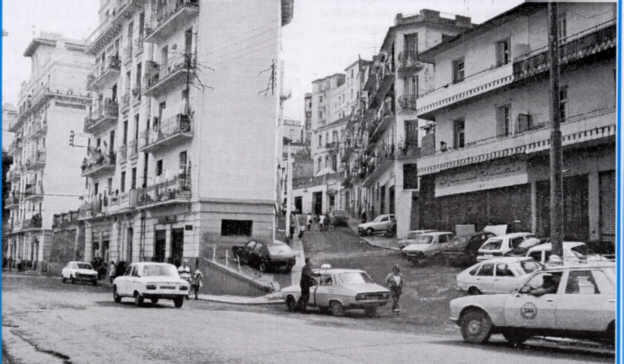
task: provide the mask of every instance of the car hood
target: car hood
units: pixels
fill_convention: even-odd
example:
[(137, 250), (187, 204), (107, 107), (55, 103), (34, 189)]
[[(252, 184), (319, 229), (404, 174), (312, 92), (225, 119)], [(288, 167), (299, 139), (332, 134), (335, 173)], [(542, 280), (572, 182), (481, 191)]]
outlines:
[(410, 244), (406, 246), (403, 250), (405, 252), (412, 252), (427, 251), (432, 249), (433, 248), (433, 244), (428, 244), (420, 243), (418, 244)]
[(94, 270), (90, 269), (76, 269), (75, 272), (80, 274), (91, 275), (95, 275), (98, 273)]
[(510, 294), (491, 294), (489, 295), (473, 295), (456, 298), (450, 301), (450, 305), (456, 307), (462, 307), (470, 305), (475, 305), (481, 307), (504, 307), (505, 302)]
[(387, 288), (375, 283), (364, 283), (366, 284), (350, 285), (346, 287), (351, 290), (352, 290), (356, 293), (364, 293), (385, 292), (390, 292)]

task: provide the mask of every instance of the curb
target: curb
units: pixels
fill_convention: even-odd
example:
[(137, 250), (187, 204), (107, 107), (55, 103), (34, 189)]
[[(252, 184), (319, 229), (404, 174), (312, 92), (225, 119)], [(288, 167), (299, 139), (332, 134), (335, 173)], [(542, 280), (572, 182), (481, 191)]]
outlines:
[(203, 301), (219, 303), (237, 305), (247, 306), (258, 305), (267, 305), (284, 304), (285, 301), (280, 297), (272, 299), (267, 296), (253, 297), (242, 297), (241, 295), (241, 300), (235, 299), (232, 297), (208, 296), (210, 297), (199, 297), (199, 300)]

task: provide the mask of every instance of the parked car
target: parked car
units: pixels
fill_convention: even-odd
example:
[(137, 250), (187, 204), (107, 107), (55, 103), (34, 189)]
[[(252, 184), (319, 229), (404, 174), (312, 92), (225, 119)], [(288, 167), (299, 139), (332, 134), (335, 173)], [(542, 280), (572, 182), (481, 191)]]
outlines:
[[(575, 263), (591, 261), (609, 261), (611, 260), (595, 253), (583, 242), (579, 242), (563, 241), (563, 259), (564, 263)], [(552, 250), (552, 244), (549, 242), (534, 246), (528, 249), (526, 256), (530, 257), (543, 264), (547, 264), (549, 260)]]
[(470, 266), (476, 263), (478, 251), (485, 241), (491, 237), (495, 236), (494, 233), (487, 231), (481, 231), (468, 236), (458, 238), (458, 243), (453, 248), (443, 251), (442, 253), (445, 259), (446, 264), (457, 267), (465, 267)]
[(393, 224), (394, 216), (393, 214), (386, 214), (377, 216), (374, 220), (364, 223), (358, 225), (358, 231), (360, 235), (373, 235), (374, 233), (387, 231)]
[(437, 230), (429, 229), (425, 229), (421, 230), (412, 230), (407, 232), (407, 235), (405, 239), (402, 239), (398, 241), (398, 245), (399, 249), (402, 249), (408, 245), (415, 243), (415, 239), (420, 235), (426, 233), (434, 232)]
[(251, 240), (242, 246), (233, 246), (232, 251), (234, 257), (238, 258), (241, 264), (246, 264), (263, 272), (282, 269), (286, 272), (291, 271), (296, 262), (296, 254), (289, 246), (282, 242), (276, 240), (272, 245), (259, 240)]
[(517, 232), (489, 238), (478, 251), (477, 261), (487, 260), (496, 257), (503, 256), (513, 251), (518, 248), (527, 249), (540, 243), (540, 241), (534, 234), (527, 232)]
[(141, 306), (146, 298), (150, 300), (152, 304), (157, 304), (160, 299), (171, 299), (174, 303), (175, 307), (179, 308), (183, 306), (184, 298), (188, 295), (189, 289), (189, 283), (179, 277), (177, 269), (174, 265), (166, 263), (148, 262), (131, 263), (124, 275), (115, 278), (113, 282), (113, 297), (115, 302), (120, 303), (123, 297), (133, 297), (136, 305)]
[(582, 264), (547, 268), (533, 273), (517, 292), (505, 294), (469, 296), (454, 299), (450, 303), (450, 320), (459, 325), (464, 340), (471, 343), (482, 343), (487, 342), (491, 334), (501, 333), (511, 343), (520, 344), (532, 336), (550, 336), (586, 339), (613, 343), (615, 339), (616, 283), (615, 263), (606, 264)]
[(66, 266), (62, 269), (61, 274), (62, 282), (65, 283), (68, 279), (72, 284), (78, 281), (86, 281), (90, 282), (94, 285), (97, 285), (98, 281), (98, 272), (94, 270), (91, 264), (86, 262), (78, 261), (71, 261), (66, 264)]
[(346, 212), (342, 210), (335, 210), (330, 215), (330, 223), (334, 226), (348, 226), (348, 218)]
[(542, 268), (542, 265), (537, 262), (532, 258), (522, 257), (499, 257), (478, 263), (461, 272), (457, 276), (457, 284), (458, 290), (466, 292), (469, 294), (479, 294), (508, 293), (520, 288), (532, 273)]
[(432, 232), (420, 234), (414, 239), (415, 241), (401, 250), (402, 253), (407, 256), (408, 260), (412, 261), (413, 263), (417, 264), (426, 259), (439, 254), (444, 250), (452, 247), (451, 245), (455, 235), (451, 232), (443, 232), (435, 231), (437, 232)]
[[(345, 310), (362, 309), (370, 316), (376, 316), (377, 308), (385, 305), (391, 296), (388, 289), (375, 283), (371, 277), (364, 271), (355, 269), (342, 269), (328, 268), (313, 271), (319, 275), (315, 278), (316, 284), (310, 288), (310, 299), (307, 306), (319, 308), (322, 313), (329, 312), (336, 316), (342, 316)], [(293, 285), (282, 290), (282, 295), (289, 311), (294, 311), (301, 294), (299, 285)]]

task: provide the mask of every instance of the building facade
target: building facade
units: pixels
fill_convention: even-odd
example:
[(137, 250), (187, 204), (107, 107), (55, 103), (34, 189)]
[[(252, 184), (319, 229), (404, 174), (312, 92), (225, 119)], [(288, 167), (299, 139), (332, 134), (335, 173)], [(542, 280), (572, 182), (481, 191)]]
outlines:
[[(524, 3), (458, 36), (424, 52), (420, 58), (435, 65), (435, 88), (417, 97), (413, 114), (432, 123), (434, 131), (423, 137), (418, 156), (414, 160), (420, 182), (418, 200), (420, 214), (414, 220), (419, 228), (451, 229), (457, 224), (474, 224), (478, 230), (488, 223), (508, 224), (517, 230), (534, 232), (540, 236), (549, 236), (549, 154), (551, 129), (549, 103), (548, 19), (546, 3)], [(561, 3), (559, 7), (560, 67), (560, 111), (563, 152), (564, 239), (580, 241), (614, 241), (616, 94), (616, 6), (608, 3)]]
[[(85, 257), (119, 261), (151, 260), (178, 263), (185, 259), (202, 256), (206, 245), (224, 237), (251, 236), (270, 239), (273, 235), (277, 181), (275, 133), (279, 116), (279, 61), (281, 29), (292, 18), (292, 1), (284, 0), (233, 2), (195, 1), (102, 0), (99, 12), (100, 26), (89, 38), (88, 53), (95, 56), (96, 64), (87, 84), (93, 95), (91, 112), (84, 122), (84, 131), (89, 134), (87, 155), (81, 166), (87, 189), (86, 204), (80, 209), (80, 217), (85, 223)], [(249, 29), (263, 29), (261, 47), (254, 39)]]
[(17, 262), (23, 262), (27, 268), (37, 268), (38, 262), (47, 260), (54, 214), (77, 208), (80, 203), (79, 196), (84, 187), (78, 168), (81, 158), (79, 150), (67, 143), (71, 133), (80, 129), (90, 100), (85, 90), (85, 82), (92, 59), (85, 51), (85, 45), (81, 42), (64, 38), (57, 34), (43, 33), (31, 41), (24, 53), (31, 61), (31, 75), (29, 81), (23, 83), (20, 91), (17, 112), (14, 118), (9, 118), (9, 131), (16, 133), (8, 151), (13, 159), (13, 164), (8, 173), (8, 177), (11, 182), (11, 190), (5, 204), (10, 213), (8, 229), (4, 234), (8, 239), (7, 256)]

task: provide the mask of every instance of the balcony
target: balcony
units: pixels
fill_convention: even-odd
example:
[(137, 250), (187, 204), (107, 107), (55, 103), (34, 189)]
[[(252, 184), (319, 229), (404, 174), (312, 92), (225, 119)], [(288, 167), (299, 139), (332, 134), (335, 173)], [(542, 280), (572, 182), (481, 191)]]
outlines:
[(135, 209), (137, 205), (137, 201), (138, 191), (135, 189), (131, 189), (130, 191), (116, 195), (111, 195), (108, 199), (108, 203), (104, 210), (108, 214), (115, 214), (127, 212)]
[(136, 87), (132, 88), (131, 92), (132, 96), (132, 102), (135, 107), (140, 104), (142, 97), (142, 93), (141, 86), (140, 84)]
[(135, 54), (135, 55), (137, 58), (143, 53), (144, 47), (144, 37), (141, 35), (140, 37), (134, 40), (134, 48), (136, 49)]
[(128, 150), (129, 158), (132, 160), (137, 158), (138, 156), (138, 141), (136, 140), (131, 140), (128, 146)]
[(176, 1), (170, 1), (165, 3), (166, 5), (156, 9), (155, 21), (154, 28), (147, 28), (146, 33), (145, 42), (154, 43), (159, 43), (166, 39), (178, 29), (181, 27), (191, 23), (193, 18), (199, 13), (199, 0), (178, 0)]
[(376, 117), (372, 122), (372, 123), (369, 127), (369, 138), (368, 143), (371, 147), (383, 134), (394, 121), (396, 116), (391, 112), (389, 111), (384, 114)]
[(13, 191), (9, 193), (9, 195), (4, 203), (4, 208), (7, 209), (11, 209), (19, 207), (19, 200), (15, 191)]
[(16, 137), (11, 143), (9, 146), (8, 150), (8, 154), (13, 155), (15, 155), (21, 151), (22, 147), (22, 138), (18, 137)]
[(66, 213), (54, 214), (53, 216), (53, 220), (52, 229), (62, 229), (70, 227), (75, 226), (79, 223), (79, 209), (74, 211), (70, 211)]
[(404, 112), (409, 112), (418, 110), (417, 109), (417, 96), (415, 95), (403, 95), (398, 98), (400, 110)]
[(192, 124), (189, 115), (185, 114), (178, 114), (161, 122), (156, 116), (154, 123), (157, 126), (151, 130), (145, 130), (142, 135), (143, 141), (141, 151), (146, 152), (153, 152), (190, 140), (193, 136)]
[(418, 99), (418, 105), (417, 112), (419, 116), (428, 114), (436, 110), (464, 101), (510, 84), (514, 81), (513, 70), (513, 65), (511, 63), (504, 65), (484, 70), (469, 76), (459, 83), (445, 85), (430, 92), (425, 94)]
[(107, 97), (103, 102), (98, 102), (95, 106), (90, 115), (85, 118), (84, 127), (84, 132), (95, 134), (116, 123), (119, 111), (119, 106), (117, 102)]
[(105, 48), (109, 44), (114, 41), (117, 36), (121, 33), (123, 23), (136, 11), (143, 7), (145, 0), (117, 0), (117, 6), (111, 9), (111, 13), (110, 17), (100, 24), (96, 30), (88, 37), (87, 42), (88, 45), (87, 50), (87, 54), (95, 55)]
[(167, 61), (166, 65), (152, 65), (152, 70), (148, 73), (146, 73), (146, 88), (144, 94), (147, 96), (158, 96), (164, 92), (180, 85), (186, 82), (188, 77), (191, 82), (191, 73), (194, 69), (196, 64), (196, 59), (194, 54), (184, 54)]
[(30, 168), (34, 170), (39, 169), (44, 167), (46, 163), (46, 151), (42, 150), (41, 151), (37, 151), (30, 160)]
[(137, 209), (145, 209), (159, 207), (168, 207), (172, 205), (189, 203), (191, 199), (191, 190), (190, 173), (181, 173), (180, 175), (168, 180), (140, 190), (138, 192)]
[(36, 138), (46, 134), (47, 130), (47, 122), (43, 121), (42, 121), (35, 123), (32, 128), (30, 134), (30, 136)]
[(39, 214), (35, 214), (30, 218), (25, 219), (22, 223), (21, 230), (38, 229), (42, 228), (42, 222), (41, 215)]
[(404, 78), (414, 74), (420, 71), (424, 68), (425, 63), (420, 61), (418, 58), (418, 53), (414, 50), (407, 50), (399, 53), (398, 58), (399, 63), (398, 66), (398, 72), (400, 77)]
[(25, 200), (30, 200), (39, 199), (43, 198), (43, 188), (41, 182), (39, 182), (35, 184), (27, 184), (25, 188), (24, 196)]
[[(561, 40), (560, 51), (560, 65), (563, 66), (582, 60), (588, 57), (594, 56), (611, 49), (615, 50), (617, 42), (615, 20), (612, 20), (567, 37)], [(550, 67), (548, 47), (542, 47), (525, 54), (518, 57), (514, 60), (513, 68), (513, 72), (515, 80), (520, 80), (539, 75), (548, 73)]]
[(399, 146), (397, 152), (397, 160), (407, 160), (415, 158), (419, 158), (421, 155), (421, 149), (415, 141), (413, 143), (409, 143)]
[(88, 75), (87, 80), (87, 90), (91, 90), (90, 91), (102, 89), (105, 85), (119, 77), (121, 67), (121, 63), (119, 58), (116, 54), (108, 57), (105, 64), (97, 64), (91, 74)]
[(395, 160), (394, 145), (390, 145), (385, 151), (380, 152), (375, 156), (369, 157), (364, 163), (363, 168), (360, 174), (360, 177), (363, 181), (363, 186), (370, 186), (376, 181), (387, 171), (391, 168)]
[[(511, 136), (493, 137), (468, 143), (464, 148), (452, 149), (445, 151), (438, 150), (434, 154), (421, 157), (418, 161), (418, 174), (423, 175), (437, 173), (444, 170), (485, 162), (491, 160), (517, 155), (523, 155), (545, 151), (550, 148), (550, 134), (552, 129), (545, 124), (537, 124), (525, 131)], [(616, 114), (613, 108), (600, 109), (567, 118), (561, 125), (562, 139), (562, 146), (569, 148), (582, 143), (595, 142), (615, 135), (616, 125)]]
[(14, 168), (13, 165), (9, 171), (8, 171), (7, 175), (7, 179), (14, 182), (19, 180), (22, 174), (22, 170), (21, 172), (20, 168)]
[(122, 112), (128, 109), (129, 109), (130, 105), (131, 96), (131, 92), (128, 88), (125, 93), (121, 98), (121, 110)]
[(87, 202), (79, 208), (79, 220), (94, 218), (102, 215), (103, 201), (101, 198), (100, 200), (96, 200), (91, 202)]
[(104, 174), (113, 172), (115, 168), (116, 155), (112, 153), (107, 154), (99, 150), (93, 148), (89, 148), (87, 156), (83, 161), (81, 168), (83, 177), (93, 177), (98, 176)]

